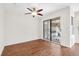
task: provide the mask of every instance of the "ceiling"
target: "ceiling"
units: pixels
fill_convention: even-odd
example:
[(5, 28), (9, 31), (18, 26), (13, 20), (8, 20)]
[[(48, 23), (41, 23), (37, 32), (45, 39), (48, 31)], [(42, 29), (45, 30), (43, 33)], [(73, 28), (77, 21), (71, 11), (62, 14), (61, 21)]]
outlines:
[(37, 9), (41, 9), (42, 7), (43, 11), (41, 13), (45, 14), (48, 13), (53, 12), (62, 8), (64, 8), (68, 6), (71, 6), (73, 11), (79, 11), (79, 4), (77, 3), (71, 3), (73, 4), (69, 3), (7, 3), (7, 8), (10, 9), (12, 8), (13, 10), (14, 7), (18, 9), (18, 11), (22, 12), (20, 11), (24, 12), (22, 11), (27, 12), (29, 11), (25, 9), (28, 8), (36, 7)]

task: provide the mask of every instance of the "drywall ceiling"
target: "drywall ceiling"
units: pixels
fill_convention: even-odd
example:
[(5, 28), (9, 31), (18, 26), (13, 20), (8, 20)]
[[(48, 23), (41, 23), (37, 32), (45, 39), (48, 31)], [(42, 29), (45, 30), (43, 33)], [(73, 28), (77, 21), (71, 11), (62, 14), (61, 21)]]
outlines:
[[(45, 14), (48, 13), (55, 11), (62, 8), (66, 7), (66, 5), (57, 4), (45, 3), (37, 3), (35, 4), (31, 3), (25, 4), (27, 3), (22, 4), (24, 3), (20, 4), (15, 4), (17, 7), (24, 8), (22, 7), (27, 8), (30, 7), (28, 8), (36, 7), (38, 9), (43, 9), (43, 11), (41, 13)], [(26, 8), (26, 12), (28, 11)]]
[(11, 4), (7, 3), (6, 6), (6, 7), (9, 11), (14, 8), (18, 9), (19, 12), (23, 11), (22, 12), (22, 13), (29, 12), (26, 8), (31, 8), (36, 7), (37, 9), (41, 9), (42, 7), (43, 11), (41, 13), (45, 14), (44, 15), (48, 13), (53, 12), (62, 8), (64, 8), (68, 6), (71, 6), (73, 11), (76, 12), (74, 11), (79, 11), (79, 4), (77, 3), (71, 3), (73, 4), (69, 3), (9, 3)]

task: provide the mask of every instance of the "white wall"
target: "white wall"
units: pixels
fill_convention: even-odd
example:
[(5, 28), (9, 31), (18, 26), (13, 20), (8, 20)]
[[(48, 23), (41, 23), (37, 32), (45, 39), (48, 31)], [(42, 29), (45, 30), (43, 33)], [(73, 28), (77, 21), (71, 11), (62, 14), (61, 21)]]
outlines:
[[(66, 8), (61, 9), (55, 12), (52, 12), (47, 15), (44, 16), (43, 20), (52, 19), (50, 18), (60, 17), (61, 26), (61, 30), (62, 36), (60, 42), (61, 40), (61, 45), (69, 47), (71, 47), (70, 42), (70, 7), (66, 7)], [(42, 30), (42, 32), (43, 32), (43, 31)]]
[[(72, 6), (70, 6), (70, 47), (72, 47), (75, 43), (75, 30), (74, 32), (75, 28), (74, 21), (75, 21), (74, 16), (74, 11)], [(72, 16), (73, 18), (73, 25), (71, 24), (72, 20)], [(73, 33), (73, 34), (72, 35), (72, 33)]]
[(4, 21), (4, 11), (3, 6), (4, 5), (0, 4), (0, 56), (2, 52), (4, 47), (4, 24), (5, 26)]
[[(38, 17), (33, 18), (31, 15), (24, 15), (25, 11), (25, 6), (22, 4), (6, 4), (6, 8), (7, 12), (5, 13), (7, 13), (6, 18), (6, 37), (5, 44), (7, 45), (14, 44), (22, 42), (30, 41), (31, 40), (39, 39), (40, 37), (39, 33), (40, 31), (39, 30), (40, 18)], [(26, 7), (29, 6), (27, 3)]]
[(75, 12), (75, 43), (79, 43), (79, 37), (78, 30), (79, 18), (79, 11), (77, 12)]

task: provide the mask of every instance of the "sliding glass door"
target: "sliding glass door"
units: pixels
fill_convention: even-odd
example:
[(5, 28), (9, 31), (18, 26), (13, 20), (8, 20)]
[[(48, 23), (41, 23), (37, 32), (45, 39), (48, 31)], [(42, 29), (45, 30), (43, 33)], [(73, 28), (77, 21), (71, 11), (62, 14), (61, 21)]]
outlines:
[(61, 33), (60, 22), (60, 17), (56, 17), (58, 18), (54, 18), (50, 20), (50, 30), (51, 28), (50, 32), (51, 36), (50, 40), (53, 42), (57, 43), (58, 45), (60, 42)]
[(50, 20), (46, 20), (44, 21), (43, 22), (43, 38), (50, 41)]
[(61, 32), (60, 23), (60, 17), (57, 17), (55, 18), (43, 21), (43, 38), (52, 42), (54, 42), (58, 44), (60, 43)]

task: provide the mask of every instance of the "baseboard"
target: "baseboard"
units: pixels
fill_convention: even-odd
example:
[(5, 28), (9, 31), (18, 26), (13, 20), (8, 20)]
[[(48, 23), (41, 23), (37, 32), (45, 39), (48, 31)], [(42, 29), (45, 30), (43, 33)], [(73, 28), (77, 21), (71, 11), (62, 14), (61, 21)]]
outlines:
[(1, 56), (4, 49), (4, 47), (1, 47), (0, 52), (0, 56)]
[(5, 46), (13, 45), (23, 43), (35, 40), (39, 40), (37, 39), (33, 39), (31, 40), (21, 41), (13, 43), (6, 44)]

